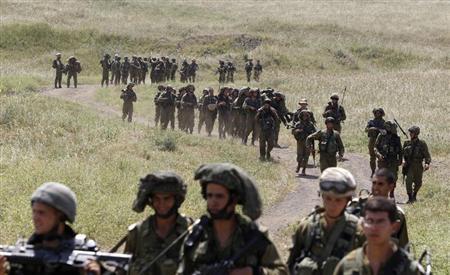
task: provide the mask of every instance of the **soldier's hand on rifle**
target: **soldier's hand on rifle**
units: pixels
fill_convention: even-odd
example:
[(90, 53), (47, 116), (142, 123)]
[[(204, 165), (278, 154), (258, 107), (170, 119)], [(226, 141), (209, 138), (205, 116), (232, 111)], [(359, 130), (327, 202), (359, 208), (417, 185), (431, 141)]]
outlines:
[(429, 164), (425, 164), (424, 167), (424, 171), (425, 171), (429, 170), (430, 166)]
[(6, 275), (6, 257), (2, 256), (0, 256), (0, 275)]
[(232, 275), (252, 275), (253, 273), (253, 271), (251, 267), (245, 267), (243, 268), (238, 268), (231, 270), (229, 274)]
[(100, 275), (101, 273), (101, 268), (99, 263), (93, 260), (91, 260), (85, 265), (84, 270), (84, 275), (88, 275), (86, 274), (92, 275), (90, 274)]

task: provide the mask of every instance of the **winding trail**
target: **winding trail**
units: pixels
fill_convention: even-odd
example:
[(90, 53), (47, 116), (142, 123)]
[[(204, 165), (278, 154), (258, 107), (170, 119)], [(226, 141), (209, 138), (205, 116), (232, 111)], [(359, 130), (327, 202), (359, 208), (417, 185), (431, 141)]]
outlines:
[[(295, 179), (296, 186), (287, 195), (283, 197), (275, 204), (264, 211), (264, 215), (259, 219), (259, 223), (266, 227), (271, 233), (274, 239), (280, 242), (282, 246), (288, 244), (286, 238), (282, 238), (284, 234), (283, 231), (287, 226), (296, 222), (307, 215), (316, 205), (321, 203), (317, 192), (318, 188), (317, 180), (320, 174), (319, 169), (310, 167), (307, 171), (308, 175), (304, 176), (297, 176)], [(82, 85), (75, 89), (71, 88), (53, 89), (46, 89), (42, 91), (42, 95), (59, 98), (86, 106), (91, 108), (100, 114), (107, 117), (116, 117), (121, 116), (121, 110), (115, 108), (99, 102), (95, 98), (95, 93), (99, 86), (97, 85)], [(350, 153), (345, 154), (346, 159), (338, 165), (345, 168), (353, 173), (360, 189), (363, 188), (370, 189), (370, 172), (368, 168), (368, 158), (360, 154)], [(295, 159), (296, 153), (295, 148), (287, 148), (279, 149), (275, 148), (272, 154), (275, 160), (280, 162), (289, 171), (294, 172), (297, 164)], [(150, 122), (135, 112), (133, 119), (137, 122), (143, 124), (147, 124)]]

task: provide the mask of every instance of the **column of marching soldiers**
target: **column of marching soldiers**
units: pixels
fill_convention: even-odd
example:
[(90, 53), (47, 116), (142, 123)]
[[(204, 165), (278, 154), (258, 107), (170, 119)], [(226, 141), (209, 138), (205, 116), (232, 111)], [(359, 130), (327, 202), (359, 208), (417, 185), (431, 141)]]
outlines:
[[(399, 166), (405, 178), (410, 203), (414, 203), (422, 182), (423, 172), (429, 169), (431, 159), (425, 142), (418, 138), (421, 130), (416, 125), (409, 128), (409, 139), (401, 146), (395, 121), (384, 121), (384, 109), (378, 108), (373, 110), (374, 117), (367, 124), (372, 186), (367, 195), (354, 196), (358, 184), (350, 172), (337, 166), (337, 159), (343, 157), (344, 149), (340, 134), (342, 121), (346, 119), (344, 110), (337, 94), (333, 94), (324, 110), (325, 129), (316, 131), (314, 118), (304, 98), (299, 103), (300, 109), (291, 115), (279, 111), (274, 102), (286, 100), (282, 94), (267, 88), (258, 95), (258, 89), (246, 88), (238, 90), (226, 87), (219, 91), (230, 97), (235, 96), (233, 103), (241, 97), (242, 109), (245, 103), (253, 113), (249, 117), (259, 123), (259, 139), (270, 140), (274, 135), (277, 121), (285, 119), (297, 141), (297, 170), (306, 168), (310, 152), (314, 151), (314, 140), (319, 140), (318, 146), (321, 174), (318, 180), (318, 188), (322, 203), (296, 225), (287, 262), (283, 261), (268, 233), (256, 220), (262, 215), (262, 203), (258, 189), (258, 183), (241, 168), (229, 163), (215, 163), (203, 164), (194, 171), (193, 179), (199, 183), (201, 195), (205, 201), (204, 214), (195, 221), (178, 211), (186, 199), (187, 186), (182, 178), (174, 172), (164, 171), (152, 172), (139, 180), (139, 188), (131, 209), (141, 214), (147, 207), (153, 209), (146, 219), (130, 226), (124, 236), (108, 253), (99, 251), (94, 241), (74, 232), (69, 224), (74, 222), (77, 212), (76, 194), (68, 187), (60, 183), (48, 182), (39, 187), (31, 196), (31, 203), (34, 233), (27, 241), (19, 242), (14, 246), (0, 246), (0, 274), (242, 274), (431, 274), (430, 255), (426, 250), (416, 262), (408, 252), (410, 244), (404, 211), (397, 206), (393, 197)], [(218, 111), (220, 102), (209, 87), (205, 91), (205, 97), (215, 97), (215, 102), (203, 101), (204, 111)], [(172, 86), (160, 86), (156, 103), (166, 103), (158, 99), (165, 93), (175, 98)], [(227, 127), (225, 121), (219, 135), (224, 139), (226, 134), (239, 136), (239, 129)], [(172, 115), (165, 118), (167, 110), (160, 104), (161, 126), (166, 129)], [(188, 85), (182, 98), (193, 94), (194, 86)], [(184, 122), (188, 132), (192, 132), (192, 122)], [(244, 144), (250, 132), (245, 131), (241, 138)], [(128, 84), (124, 91), (132, 91), (134, 84)], [(209, 118), (208, 134), (213, 130)], [(252, 106), (257, 101), (265, 107)], [(124, 245), (123, 253), (116, 252)]]

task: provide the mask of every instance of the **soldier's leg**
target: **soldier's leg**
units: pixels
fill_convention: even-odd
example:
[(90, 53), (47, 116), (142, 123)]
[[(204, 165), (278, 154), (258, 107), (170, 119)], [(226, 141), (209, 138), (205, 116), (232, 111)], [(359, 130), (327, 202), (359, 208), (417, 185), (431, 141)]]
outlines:
[(57, 78), (58, 88), (62, 88), (62, 84), (61, 86), (62, 81), (62, 77), (63, 73), (61, 72), (60, 71), (57, 75)]
[(170, 114), (170, 121), (171, 129), (174, 130), (175, 128), (175, 107), (173, 107), (172, 109), (171, 107)]
[(155, 105), (155, 116), (154, 123), (155, 121), (155, 126), (158, 126), (158, 124), (160, 120), (160, 107), (159, 105)]
[(247, 77), (247, 82), (250, 82), (251, 75), (251, 71), (247, 71), (246, 73)]
[(375, 139), (370, 137), (368, 147), (369, 151), (370, 161), (371, 175), (372, 177), (376, 169), (376, 157), (374, 149), (375, 141)]
[(274, 146), (279, 147), (280, 147), (279, 143), (278, 142), (280, 127), (281, 122), (277, 120), (275, 123), (275, 127), (274, 140)]
[(75, 72), (73, 76), (74, 83), (74, 87), (77, 88), (77, 74), (79, 74)]
[(67, 75), (67, 88), (71, 87), (70, 86), (70, 81), (72, 76), (70, 72), (68, 72)]
[(245, 118), (244, 125), (245, 123), (244, 130), (242, 141), (243, 144), (247, 144), (248, 138), (253, 129), (252, 128), (252, 120), (250, 116), (246, 116)]
[(58, 88), (57, 83), (58, 85), (58, 73), (55, 74), (54, 84), (54, 88)]
[(253, 119), (253, 123), (252, 127), (253, 125), (252, 140), (252, 145), (254, 145), (254, 144), (259, 138), (260, 132), (261, 130), (258, 122), (254, 117)]
[(320, 171), (323, 172), (327, 167), (328, 169), (328, 163), (326, 158), (325, 153), (320, 153)]
[(413, 188), (414, 174), (411, 168), (412, 167), (410, 167), (407, 174), (405, 176), (405, 184), (408, 197), (408, 203), (412, 203), (413, 201)]
[(260, 160), (265, 160), (266, 158), (266, 140), (264, 134), (261, 134), (261, 137), (259, 142), (260, 156)]
[(420, 189), (422, 185), (423, 175), (423, 166), (421, 165), (417, 167), (414, 167), (414, 177), (413, 196), (413, 201), (416, 201), (417, 194)]
[(131, 105), (128, 110), (128, 122), (130, 123), (132, 122), (133, 112), (133, 105)]
[(122, 110), (122, 120), (125, 121), (125, 119), (127, 116), (128, 112), (127, 107), (125, 103), (123, 103)]
[(269, 132), (264, 133), (265, 137), (267, 141), (267, 147), (266, 158), (267, 160), (271, 160), (271, 152), (274, 146), (274, 133), (271, 131)]
[(329, 167), (337, 167), (337, 159), (336, 155), (332, 155), (334, 156), (330, 156), (328, 160), (328, 163)]

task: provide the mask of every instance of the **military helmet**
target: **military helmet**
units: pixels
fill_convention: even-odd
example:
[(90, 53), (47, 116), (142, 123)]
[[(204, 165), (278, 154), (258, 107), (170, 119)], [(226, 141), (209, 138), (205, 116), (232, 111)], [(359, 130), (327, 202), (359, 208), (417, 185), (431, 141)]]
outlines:
[(308, 105), (308, 103), (306, 98), (304, 98), (300, 99), (301, 100), (297, 103), (300, 105)]
[(385, 114), (385, 113), (383, 108), (374, 108), (373, 111), (372, 111), (374, 115), (378, 112), (380, 112), (383, 117)]
[(330, 99), (340, 100), (339, 99), (339, 95), (337, 93), (333, 93), (330, 97)]
[(397, 126), (395, 122), (389, 120), (384, 123), (384, 126), (386, 130), (387, 131), (396, 133)]
[(348, 197), (353, 195), (356, 188), (356, 182), (352, 174), (348, 170), (338, 167), (331, 167), (324, 170), (319, 179), (319, 185), (321, 194), (331, 194), (338, 197)]
[(301, 112), (300, 110), (299, 117), (301, 118), (306, 115), (310, 116), (310, 111), (306, 110), (302, 110)]
[(327, 117), (325, 120), (325, 124), (329, 123), (332, 122), (330, 123), (335, 123), (335, 118), (331, 117)]
[(172, 62), (176, 62), (176, 59), (174, 58), (172, 58)]
[(187, 187), (181, 177), (174, 173), (169, 171), (161, 171), (146, 175), (145, 177), (140, 179), (140, 183), (137, 195), (135, 200), (134, 200), (132, 208), (134, 211), (139, 213), (143, 211), (147, 205), (151, 203), (151, 200), (154, 193), (170, 193), (175, 195), (176, 207), (178, 208), (184, 202), (187, 190)]
[(199, 181), (202, 189), (201, 191), (204, 198), (206, 199), (206, 186), (210, 183), (218, 184), (223, 186), (229, 190), (233, 194), (237, 197), (237, 203), (242, 205), (243, 213), (253, 220), (259, 218), (262, 212), (262, 202), (255, 182), (251, 179), (247, 173), (240, 168), (230, 163), (213, 163), (211, 164), (205, 164), (200, 166), (195, 172), (194, 179)]
[(43, 203), (52, 207), (63, 213), (68, 221), (72, 223), (75, 221), (77, 202), (75, 193), (68, 187), (60, 183), (54, 182), (45, 183), (35, 190), (31, 197), (31, 203), (38, 202)]
[(413, 134), (419, 135), (420, 133), (420, 128), (417, 126), (410, 126), (412, 127), (408, 128), (408, 131), (411, 133), (415, 133)]
[(56, 53), (56, 56), (61, 56), (61, 53), (57, 52), (59, 53)]
[(127, 87), (131, 87), (129, 86), (134, 87), (135, 85), (135, 83), (133, 82), (131, 82), (127, 84)]
[(272, 101), (270, 98), (266, 97), (263, 102), (264, 103), (271, 103)]

